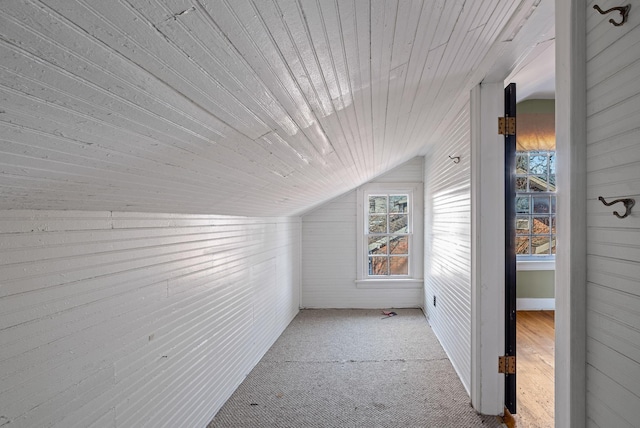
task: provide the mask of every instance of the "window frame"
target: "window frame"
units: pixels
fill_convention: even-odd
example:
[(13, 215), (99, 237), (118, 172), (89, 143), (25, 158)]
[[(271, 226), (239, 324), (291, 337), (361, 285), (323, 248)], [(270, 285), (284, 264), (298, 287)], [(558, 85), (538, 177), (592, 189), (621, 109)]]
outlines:
[[(424, 237), (423, 184), (418, 182), (410, 183), (369, 183), (357, 189), (357, 267), (356, 284), (358, 288), (421, 288), (423, 284), (423, 245)], [(408, 202), (407, 206), (408, 216), (407, 232), (408, 240), (408, 275), (370, 275), (368, 271), (368, 235), (367, 221), (369, 213), (369, 196), (384, 195), (404, 195), (408, 195)]]
[[(555, 254), (530, 254), (516, 254), (517, 270), (551, 270), (555, 269)], [(553, 219), (557, 219), (557, 211), (553, 210), (552, 206), (557, 205), (557, 191), (550, 191), (536, 192), (528, 189), (525, 191), (516, 191), (516, 202), (519, 195), (529, 197), (530, 202), (534, 196), (539, 196), (550, 197), (550, 211), (548, 215), (551, 223)], [(546, 152), (549, 163), (546, 174), (549, 179), (552, 175), (557, 176), (557, 171), (552, 171), (550, 161), (551, 153), (556, 158), (555, 162), (557, 166), (557, 150), (540, 149), (542, 150), (526, 150), (518, 151), (516, 155), (527, 153), (529, 155), (533, 152)], [(530, 172), (528, 164), (526, 173), (520, 173), (516, 170), (516, 177), (524, 178), (538, 175)], [(516, 217), (521, 216), (527, 216), (532, 223), (535, 213), (519, 214), (516, 211)], [(542, 236), (532, 233), (531, 228), (528, 235), (520, 234), (516, 236), (529, 236), (530, 240), (537, 236)], [(555, 234), (549, 232), (550, 244), (555, 236), (557, 242), (557, 230)], [(531, 250), (531, 243), (529, 243), (529, 250)], [(555, 197), (556, 203), (552, 203)], [(557, 190), (557, 181), (555, 184)], [(529, 225), (530, 229), (533, 225)]]

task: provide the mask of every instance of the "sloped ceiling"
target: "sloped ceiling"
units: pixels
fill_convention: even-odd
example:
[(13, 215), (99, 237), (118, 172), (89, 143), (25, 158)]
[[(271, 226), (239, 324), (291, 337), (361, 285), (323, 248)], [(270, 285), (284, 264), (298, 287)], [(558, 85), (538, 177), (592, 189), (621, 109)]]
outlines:
[(511, 74), (506, 78), (505, 82), (515, 82), (517, 85), (517, 100), (518, 102), (530, 99), (555, 99), (555, 72), (551, 72), (555, 69), (555, 39), (548, 39), (537, 44), (531, 51), (524, 61), (515, 68)]
[(268, 215), (294, 215), (357, 186), (426, 150), (470, 88), (481, 80), (493, 61), (540, 5), (540, 0), (415, 0), (379, 1), (359, 0), (155, 0), (85, 1), (57, 0), (27, 1), (3, 1), (0, 13), (0, 209), (56, 209)]

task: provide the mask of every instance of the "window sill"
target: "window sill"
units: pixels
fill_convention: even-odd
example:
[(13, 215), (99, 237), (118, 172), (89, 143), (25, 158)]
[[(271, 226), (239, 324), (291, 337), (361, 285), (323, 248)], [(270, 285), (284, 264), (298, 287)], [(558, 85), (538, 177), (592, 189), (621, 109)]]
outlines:
[(424, 280), (420, 278), (419, 279), (413, 278), (402, 279), (398, 278), (391, 278), (389, 279), (361, 279), (355, 281), (357, 288), (366, 289), (419, 289), (423, 288)]
[(555, 270), (555, 258), (546, 258), (543, 260), (533, 260), (531, 259), (517, 260), (516, 265), (516, 271), (550, 271)]

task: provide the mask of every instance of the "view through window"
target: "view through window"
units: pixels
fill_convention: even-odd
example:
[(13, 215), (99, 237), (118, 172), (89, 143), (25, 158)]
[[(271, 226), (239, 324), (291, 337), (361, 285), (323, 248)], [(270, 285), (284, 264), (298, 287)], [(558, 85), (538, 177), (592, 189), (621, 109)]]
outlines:
[(367, 232), (366, 237), (368, 244), (368, 275), (373, 276), (396, 276), (409, 274), (409, 194), (370, 194), (368, 198)]
[(516, 153), (516, 254), (522, 256), (548, 256), (556, 254), (556, 156), (555, 151), (547, 150), (538, 150), (534, 151), (520, 151)]

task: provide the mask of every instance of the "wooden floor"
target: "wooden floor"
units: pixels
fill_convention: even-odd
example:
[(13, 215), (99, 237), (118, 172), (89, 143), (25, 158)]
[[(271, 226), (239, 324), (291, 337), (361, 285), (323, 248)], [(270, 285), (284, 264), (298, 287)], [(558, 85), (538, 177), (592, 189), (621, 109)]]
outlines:
[(554, 311), (517, 311), (517, 318), (517, 412), (515, 416), (517, 428), (549, 428), (554, 426)]

